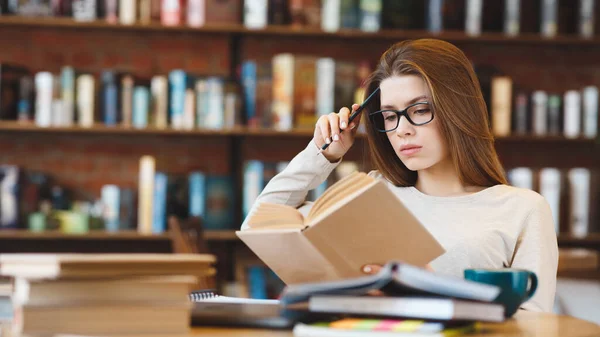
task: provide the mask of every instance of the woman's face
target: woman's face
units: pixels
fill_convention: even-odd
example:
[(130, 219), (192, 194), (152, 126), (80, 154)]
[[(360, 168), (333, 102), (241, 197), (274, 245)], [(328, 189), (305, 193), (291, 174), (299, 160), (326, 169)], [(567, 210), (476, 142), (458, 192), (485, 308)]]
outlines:
[[(412, 171), (427, 170), (448, 158), (448, 148), (439, 130), (437, 117), (434, 113), (434, 120), (424, 125), (416, 126), (409, 123), (405, 116), (401, 116), (396, 130), (387, 132), (388, 138), (397, 155), (407, 168)], [(381, 109), (404, 110), (410, 105), (417, 102), (431, 102), (431, 94), (424, 80), (415, 75), (401, 75), (387, 78), (380, 83), (380, 91)], [(414, 121), (427, 115), (427, 105), (419, 105), (417, 110), (411, 109), (410, 114)], [(386, 119), (393, 124), (394, 114), (388, 114)]]

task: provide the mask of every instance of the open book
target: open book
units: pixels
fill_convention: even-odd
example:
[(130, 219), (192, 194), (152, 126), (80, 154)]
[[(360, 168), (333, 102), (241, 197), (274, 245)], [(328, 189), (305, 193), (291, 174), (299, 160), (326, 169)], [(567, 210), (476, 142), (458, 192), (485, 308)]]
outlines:
[(316, 200), (306, 218), (296, 209), (290, 206), (266, 203), (260, 204), (248, 220), (249, 229), (236, 232), (240, 239), (287, 284), (338, 280), (348, 278), (362, 276), (361, 267), (366, 264), (385, 264), (389, 261), (397, 260), (417, 266), (423, 266), (445, 252), (442, 247), (383, 182), (368, 176), (364, 173), (355, 172), (347, 176), (329, 188), (321, 197)]

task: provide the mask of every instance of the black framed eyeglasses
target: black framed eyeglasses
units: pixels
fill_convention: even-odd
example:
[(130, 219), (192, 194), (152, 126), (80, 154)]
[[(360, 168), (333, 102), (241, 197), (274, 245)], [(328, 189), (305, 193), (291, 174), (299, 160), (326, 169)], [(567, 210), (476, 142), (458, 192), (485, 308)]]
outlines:
[(408, 106), (405, 110), (393, 110), (389, 109), (376, 111), (369, 114), (369, 117), (378, 132), (390, 132), (396, 130), (399, 124), (400, 118), (403, 115), (412, 125), (417, 126), (425, 125), (433, 120), (434, 116), (433, 110), (428, 102), (418, 102)]

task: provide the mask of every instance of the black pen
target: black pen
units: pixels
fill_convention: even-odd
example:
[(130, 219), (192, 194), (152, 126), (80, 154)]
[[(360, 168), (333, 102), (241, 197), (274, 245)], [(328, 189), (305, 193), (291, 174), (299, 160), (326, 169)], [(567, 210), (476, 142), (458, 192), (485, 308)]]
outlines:
[[(379, 87), (377, 87), (364, 101), (359, 107), (357, 110), (352, 113), (349, 117), (348, 125), (357, 117), (364, 108), (370, 101), (379, 91)], [(320, 153), (328, 148), (330, 144), (334, 142), (332, 141), (329, 143), (325, 143), (321, 148), (319, 152)], [(345, 130), (341, 128), (340, 133), (341, 133)]]

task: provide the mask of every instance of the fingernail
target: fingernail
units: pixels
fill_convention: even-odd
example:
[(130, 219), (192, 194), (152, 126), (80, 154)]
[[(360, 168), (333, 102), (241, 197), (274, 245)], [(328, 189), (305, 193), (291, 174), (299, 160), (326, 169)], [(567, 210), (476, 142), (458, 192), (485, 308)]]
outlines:
[(350, 126), (351, 129), (354, 129), (356, 126), (356, 124), (352, 123)]
[(373, 269), (369, 266), (364, 266), (363, 268), (363, 272), (366, 273), (370, 273), (372, 270)]
[(329, 144), (331, 143), (330, 139), (328, 136), (325, 140), (326, 143)]
[(343, 128), (341, 129), (346, 128), (347, 124), (345, 121), (342, 121), (341, 124), (341, 128)]
[(338, 141), (339, 139), (338, 133), (337, 135), (336, 133), (333, 137), (334, 142), (335, 141)]

